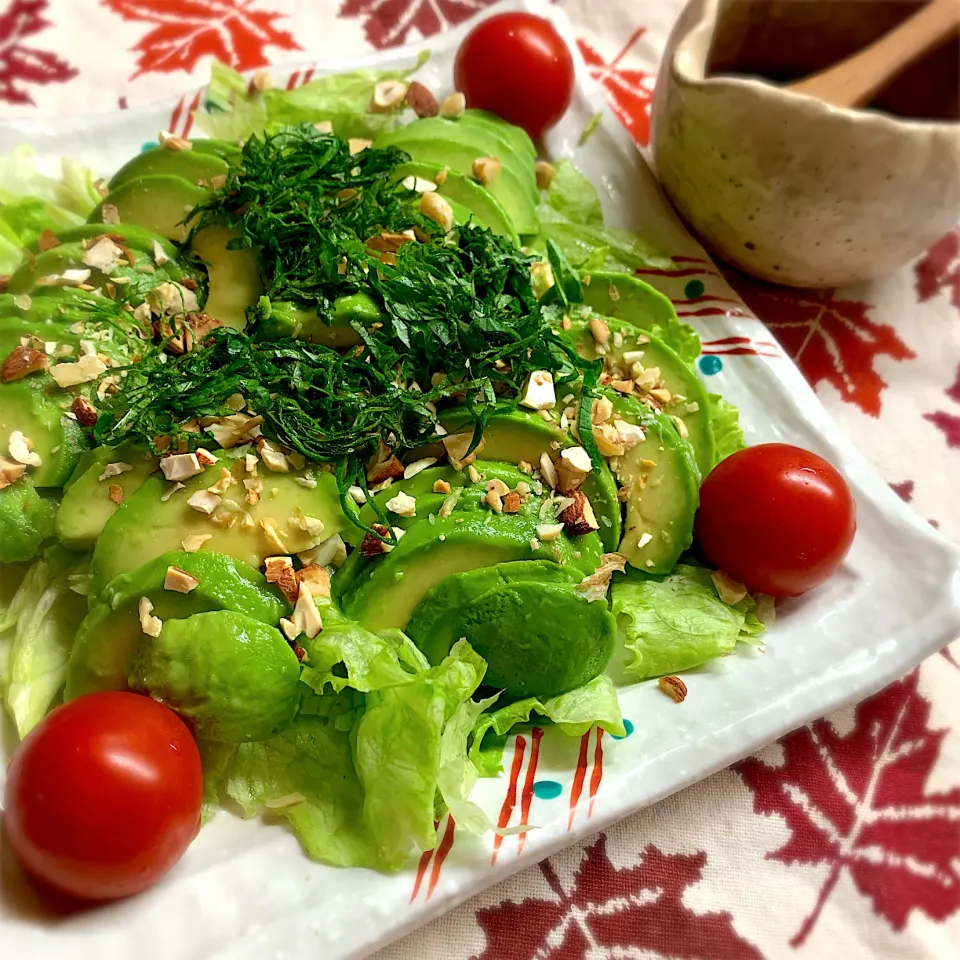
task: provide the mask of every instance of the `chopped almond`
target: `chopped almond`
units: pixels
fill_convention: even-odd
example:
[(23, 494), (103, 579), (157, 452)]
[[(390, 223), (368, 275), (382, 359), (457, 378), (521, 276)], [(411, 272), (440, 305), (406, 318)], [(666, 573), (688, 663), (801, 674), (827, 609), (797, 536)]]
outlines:
[(96, 407), (85, 397), (78, 396), (74, 400), (71, 406), (71, 411), (75, 416), (78, 422), (81, 426), (90, 427), (94, 425), (98, 418), (98, 413)]
[(558, 482), (557, 489), (566, 494), (579, 488), (593, 468), (592, 462), (588, 453), (582, 446), (574, 446), (561, 451), (560, 457), (556, 464)]
[(684, 682), (678, 677), (670, 675), (662, 677), (658, 679), (658, 685), (659, 689), (669, 696), (674, 702), (679, 703), (683, 702), (687, 695), (687, 688)]
[(624, 572), (628, 557), (618, 553), (608, 553), (602, 555), (600, 564), (592, 574), (584, 578), (576, 587), (577, 591), (582, 594), (587, 601), (591, 602), (605, 599), (614, 572)]
[(139, 601), (138, 608), (139, 619), (142, 632), (146, 635), (155, 638), (159, 636), (162, 629), (162, 621), (157, 617), (152, 614), (154, 607), (153, 603), (146, 597), (141, 597)]
[(555, 465), (548, 454), (544, 451), (541, 455), (539, 464), (541, 475), (551, 489), (556, 489), (558, 485), (559, 481), (557, 470)]
[(24, 474), (26, 469), (25, 465), (5, 456), (0, 456), (0, 490), (7, 488), (21, 478)]
[(446, 480), (439, 479), (434, 482), (432, 489), (434, 493), (438, 493), (449, 494), (451, 491), (451, 486)]
[(42, 466), (42, 459), (39, 454), (34, 451), (32, 442), (20, 430), (13, 430), (10, 435), (8, 441), (8, 454), (15, 461), (29, 467), (37, 467)]
[(473, 177), (485, 186), (493, 182), (501, 172), (502, 166), (501, 161), (494, 157), (481, 157), (474, 160), (472, 167)]
[(401, 516), (410, 518), (416, 516), (416, 499), (400, 491), (386, 503), (386, 509), (391, 512)]
[(381, 536), (377, 537), (370, 533), (366, 534), (361, 544), (359, 549), (361, 556), (368, 557), (374, 557), (392, 551), (393, 546), (385, 542), (379, 538), (387, 536), (388, 532), (384, 526), (379, 524), (373, 524), (372, 529)]
[(204, 490), (196, 492), (190, 496), (187, 502), (190, 507), (199, 512), (209, 515), (220, 505), (222, 498), (218, 495)]
[(195, 453), (187, 453), (183, 454), (175, 454), (162, 457), (159, 464), (161, 470), (168, 481), (181, 481), (199, 475), (204, 469)]
[(589, 322), (588, 327), (596, 343), (602, 345), (607, 343), (610, 338), (610, 331), (606, 322), (602, 319), (598, 317), (594, 317)]
[(391, 79), (378, 82), (375, 86), (373, 94), (369, 107), (370, 112), (379, 113), (390, 112), (398, 108), (404, 103), (407, 93), (408, 85), (402, 81)]
[(298, 577), (293, 567), (291, 558), (287, 556), (267, 557), (265, 576), (268, 582), (274, 583), (290, 603), (295, 603), (298, 597), (299, 587)]
[(276, 520), (268, 517), (260, 520), (259, 525), (262, 533), (270, 546), (282, 553), (287, 553), (287, 549), (284, 543)]
[(423, 193), (419, 206), (420, 213), (437, 223), (448, 233), (453, 227), (454, 221), (453, 209), (445, 198), (434, 192)]
[(456, 91), (445, 98), (440, 108), (440, 113), (444, 118), (453, 119), (458, 119), (464, 115), (466, 107), (466, 97), (462, 92)]
[(167, 568), (164, 583), (164, 589), (185, 594), (192, 592), (200, 583), (199, 579), (178, 567), (171, 565)]
[(303, 567), (298, 573), (300, 583), (307, 585), (313, 597), (330, 597), (330, 576), (325, 566), (315, 563)]
[(161, 132), (158, 138), (160, 145), (165, 149), (175, 152), (192, 150), (192, 144), (189, 140), (179, 137), (167, 132)]
[(19, 380), (31, 374), (48, 370), (49, 361), (45, 353), (21, 344), (13, 349), (3, 362), (0, 372), (0, 381), (7, 383)]
[(539, 524), (537, 527), (537, 537), (540, 541), (545, 542), (556, 540), (564, 530), (564, 526), (561, 522), (554, 524)]
[(403, 476), (404, 471), (404, 467), (401, 461), (395, 456), (391, 456), (386, 460), (375, 464), (367, 469), (367, 478), (369, 483), (375, 485), (382, 483), (389, 479), (396, 479)]
[(535, 168), (536, 180), (538, 189), (544, 190), (549, 188), (556, 176), (556, 170), (554, 166), (548, 162), (540, 160), (536, 162)]
[(541, 370), (530, 373), (520, 404), (532, 410), (545, 410), (552, 409), (556, 404), (556, 396), (552, 374), (548, 371)]
[(405, 466), (403, 476), (404, 479), (410, 479), (429, 467), (437, 463), (437, 458), (433, 457), (424, 457)]
[(355, 155), (371, 147), (372, 145), (372, 140), (361, 138), (350, 138), (348, 141), (349, 152), (351, 156)]
[(122, 503), (124, 495), (123, 488), (115, 483), (109, 486), (108, 491), (109, 499), (113, 502), (118, 505)]
[(206, 541), (212, 538), (213, 534), (195, 534), (184, 538), (181, 542), (182, 548), (185, 552), (190, 553), (197, 552)]
[(575, 490), (570, 495), (574, 502), (563, 510), (560, 514), (559, 519), (564, 525), (566, 532), (573, 536), (580, 536), (599, 529), (599, 525), (591, 504), (585, 494), (580, 490)]
[(419, 118), (437, 116), (440, 110), (436, 97), (425, 85), (418, 81), (413, 81), (406, 90), (405, 100)]
[(502, 499), (502, 509), (503, 513), (514, 514), (520, 511), (522, 504), (522, 498), (519, 492), (515, 491), (510, 491)]
[(48, 228), (42, 231), (37, 240), (38, 249), (42, 252), (52, 249), (60, 245), (60, 239)]

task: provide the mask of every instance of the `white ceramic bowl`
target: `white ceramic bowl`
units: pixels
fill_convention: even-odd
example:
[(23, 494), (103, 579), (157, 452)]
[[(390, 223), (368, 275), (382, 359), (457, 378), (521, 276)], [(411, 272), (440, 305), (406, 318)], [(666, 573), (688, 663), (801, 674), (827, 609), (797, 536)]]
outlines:
[[(809, 32), (815, 28), (844, 34), (852, 50), (886, 26), (870, 19), (874, 4), (842, 5), (858, 7), (858, 21), (805, 24), (788, 16), (815, 16), (818, 4), (790, 4), (792, 13), (770, 0), (759, 4), (742, 0), (692, 0), (676, 25), (668, 44), (653, 103), (653, 151), (660, 182), (680, 213), (708, 247), (732, 264), (760, 278), (796, 286), (829, 287), (845, 285), (884, 275), (915, 257), (960, 220), (960, 123), (948, 120), (907, 120), (870, 110), (841, 110), (764, 80), (715, 74), (716, 68), (747, 59), (770, 75), (781, 56), (785, 75), (817, 67), (818, 54)], [(925, 97), (933, 87), (921, 73), (924, 86), (914, 94)], [(750, 51), (762, 39), (762, 51)]]

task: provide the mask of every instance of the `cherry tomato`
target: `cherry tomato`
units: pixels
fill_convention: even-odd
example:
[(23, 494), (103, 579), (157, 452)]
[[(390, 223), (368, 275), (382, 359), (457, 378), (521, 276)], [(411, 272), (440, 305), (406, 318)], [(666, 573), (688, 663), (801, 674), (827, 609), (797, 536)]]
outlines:
[(844, 479), (830, 463), (808, 451), (788, 444), (772, 443), (747, 448), (724, 459), (707, 477), (700, 490), (700, 504), (695, 523), (695, 534), (710, 562), (752, 590), (780, 597), (797, 596), (821, 584), (834, 573), (849, 550), (856, 530), (855, 502)]
[(200, 755), (191, 733), (176, 714), (147, 697), (125, 692), (104, 692), (85, 695), (53, 710), (23, 741), (10, 763), (4, 797), (5, 821), (12, 848), (30, 873), (63, 892), (88, 900), (111, 899), (135, 894), (153, 884), (176, 863), (199, 830), (202, 790)]
[(455, 59), (454, 76), (456, 89), (464, 93), (468, 107), (484, 109), (524, 129), (533, 139), (537, 139), (563, 116), (570, 104), (574, 81), (573, 61), (569, 49), (549, 21), (527, 13), (511, 12), (493, 16), (479, 23), (462, 42)]

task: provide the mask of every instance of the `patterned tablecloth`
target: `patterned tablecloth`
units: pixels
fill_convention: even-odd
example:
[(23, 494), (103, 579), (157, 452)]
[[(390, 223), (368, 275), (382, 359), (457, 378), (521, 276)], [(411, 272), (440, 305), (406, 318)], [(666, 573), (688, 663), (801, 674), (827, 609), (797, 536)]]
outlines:
[[(514, 877), (378, 954), (382, 958), (516, 960), (627, 957), (716, 958), (956, 957), (960, 940), (960, 645), (955, 643), (871, 700), (817, 722), (741, 763)], [(246, 70), (289, 59), (341, 57), (410, 42), (457, 24), (488, 4), (483, 0), (25, 0), (0, 0), (0, 112), (57, 114), (112, 110), (171, 96), (203, 83), (211, 56)], [(832, 291), (785, 291), (737, 276), (730, 281), (794, 358), (833, 415), (903, 499), (950, 537), (960, 538), (960, 231), (956, 228), (914, 263), (880, 282)], [(649, 138), (649, 106), (657, 65), (681, 0), (608, 1), (565, 0), (583, 55), (618, 116), (641, 145)]]

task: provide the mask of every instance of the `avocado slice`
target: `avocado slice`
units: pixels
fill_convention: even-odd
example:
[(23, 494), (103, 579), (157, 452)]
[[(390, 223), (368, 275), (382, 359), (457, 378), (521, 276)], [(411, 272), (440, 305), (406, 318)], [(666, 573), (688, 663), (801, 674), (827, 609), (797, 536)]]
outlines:
[(509, 150), (520, 156), (526, 155), (532, 160), (536, 160), (537, 152), (534, 142), (522, 128), (511, 124), (490, 112), (475, 108), (471, 108), (466, 110), (457, 122), (469, 126), (475, 126), (486, 130), (500, 140)]
[[(30, 484), (37, 487), (60, 487), (67, 481), (80, 455), (87, 447), (86, 438), (77, 422), (67, 417), (59, 402), (50, 397), (41, 382), (50, 378), (34, 376), (0, 385), (0, 452), (6, 453), (7, 440), (13, 431), (21, 431), (33, 445), (33, 450), (42, 458), (40, 467), (28, 467), (26, 476)], [(65, 406), (69, 407), (69, 395), (63, 394)]]
[[(113, 578), (169, 550), (178, 549), (185, 537), (200, 534), (212, 535), (202, 549), (228, 554), (257, 568), (268, 556), (303, 552), (320, 541), (296, 525), (298, 516), (314, 517), (323, 523), (322, 540), (338, 532), (349, 523), (340, 508), (338, 489), (332, 473), (304, 470), (284, 474), (265, 471), (261, 463), (259, 473), (264, 486), (258, 504), (245, 503), (244, 479), (249, 479), (242, 457), (232, 459), (218, 450), (219, 461), (186, 482), (185, 488), (174, 493), (165, 501), (160, 499), (173, 488), (161, 475), (149, 477), (137, 491), (126, 497), (105, 525), (96, 543), (91, 568), (90, 596), (96, 599)], [(219, 481), (223, 467), (229, 470), (235, 482), (223, 492), (223, 504), (211, 517), (188, 506), (188, 498)], [(283, 547), (269, 538), (260, 521), (275, 523)], [(313, 487), (297, 483), (297, 479), (317, 483)], [(228, 527), (230, 514), (236, 518)]]
[(279, 630), (239, 611), (215, 610), (165, 622), (158, 638), (139, 637), (128, 675), (130, 686), (167, 705), (187, 721), (198, 740), (231, 743), (266, 740), (276, 735), (293, 721), (299, 705), (300, 668), (298, 658)]
[[(84, 335), (72, 332), (68, 323), (58, 323), (55, 319), (35, 320), (20, 317), (0, 316), (0, 359), (4, 358), (9, 352), (18, 346), (24, 337), (35, 337), (47, 343), (55, 343), (59, 346), (69, 344), (75, 347)], [(56, 360), (56, 349), (52, 357)]]
[[(484, 429), (481, 455), (488, 461), (503, 461), (513, 464), (525, 461), (538, 469), (542, 453), (546, 453), (554, 460), (559, 450), (577, 445), (577, 441), (557, 423), (548, 423), (536, 414), (528, 411), (515, 410), (492, 416)], [(599, 534), (606, 550), (614, 550), (620, 539), (622, 506), (617, 497), (617, 486), (610, 470), (605, 461), (600, 468), (595, 467), (587, 477), (582, 488), (590, 502), (600, 524)], [(440, 420), (450, 434), (462, 431), (472, 432), (472, 423), (468, 411), (455, 409), (444, 413)]]
[(367, 327), (379, 319), (381, 312), (374, 300), (366, 293), (358, 292), (339, 297), (333, 303), (331, 313), (331, 323), (326, 323), (311, 309), (298, 307), (292, 303), (284, 301), (271, 301), (262, 297), (255, 311), (256, 320), (255, 337), (261, 340), (272, 340), (291, 337), (339, 349), (357, 345), (364, 341), (351, 325), (355, 321)]
[[(124, 245), (131, 250), (136, 250), (153, 255), (155, 242), (159, 245), (168, 258), (175, 259), (178, 255), (177, 250), (170, 241), (154, 231), (132, 224), (85, 223), (60, 231), (56, 235), (61, 244), (75, 243), (105, 235), (122, 236)], [(29, 248), (35, 253), (40, 251), (36, 243)]]
[(595, 272), (582, 276), (583, 303), (602, 316), (620, 319), (641, 329), (655, 333), (688, 362), (696, 360), (700, 352), (700, 341), (692, 327), (679, 321), (673, 304), (668, 298), (648, 284), (626, 273)]
[(153, 230), (169, 240), (182, 243), (189, 233), (189, 228), (185, 221), (192, 209), (209, 198), (209, 191), (181, 177), (156, 174), (128, 181), (110, 193), (93, 211), (88, 219), (92, 223), (103, 223), (103, 206), (110, 205), (116, 207), (121, 223), (129, 223)]
[(198, 138), (191, 140), (193, 151), (199, 153), (212, 154), (230, 163), (237, 163), (242, 155), (242, 150), (237, 144), (226, 140), (213, 138)]
[[(38, 552), (41, 544), (52, 535), (56, 503), (38, 492), (25, 477), (0, 490), (0, 563), (7, 564), (31, 560)], [(7, 577), (7, 570), (2, 575)]]
[[(290, 607), (260, 573), (235, 558), (204, 550), (195, 554), (176, 550), (161, 554), (114, 579), (102, 592), (100, 602), (93, 606), (80, 625), (69, 660), (64, 699), (69, 700), (88, 692), (126, 689), (128, 668), (142, 631), (139, 616), (139, 600), (145, 596), (153, 605), (152, 614), (163, 620), (186, 617), (209, 610), (237, 610), (262, 623), (275, 627)], [(199, 579), (197, 587), (187, 594), (164, 589), (164, 583), (168, 566), (174, 566)]]
[(204, 312), (235, 329), (242, 330), (246, 325), (246, 308), (255, 304), (263, 292), (258, 263), (254, 252), (247, 248), (233, 250), (227, 248), (227, 243), (239, 234), (231, 227), (211, 226), (199, 231), (191, 240), (191, 252), (206, 263), (208, 278), (208, 295), (203, 307)]
[(539, 199), (532, 160), (507, 151), (499, 139), (484, 129), (462, 125), (457, 121), (434, 117), (421, 119), (382, 135), (376, 142), (377, 147), (394, 146), (406, 152), (413, 161), (451, 169), (469, 177), (476, 159), (487, 156), (497, 157), (501, 162), (502, 168), (499, 174), (486, 188), (502, 206), (520, 235), (537, 233), (536, 205)]
[[(157, 471), (157, 460), (143, 447), (130, 445), (113, 448), (98, 447), (82, 456), (65, 488), (55, 522), (55, 531), (62, 544), (74, 550), (87, 551), (93, 550), (97, 539), (118, 505), (112, 498), (112, 488), (119, 487), (121, 494), (121, 502), (139, 489), (149, 476)], [(133, 469), (101, 479), (107, 464), (125, 464)]]
[[(447, 170), (443, 183), (437, 185), (437, 192), (448, 200), (460, 204), (474, 215), (475, 221), (483, 227), (489, 228), (493, 233), (506, 237), (519, 247), (520, 240), (511, 220), (502, 206), (484, 186), (454, 170)], [(412, 176), (436, 183), (439, 172), (445, 168), (427, 163), (410, 162), (398, 166), (394, 172), (395, 178), (400, 179)]]
[(488, 663), (484, 684), (503, 690), (509, 697), (553, 697), (591, 681), (604, 670), (613, 652), (617, 625), (605, 602), (589, 602), (575, 590), (576, 577), (543, 574), (541, 562), (520, 561), (452, 575), (424, 595), (406, 630), (432, 663), (439, 663), (459, 637), (464, 637)]
[(227, 175), (229, 165), (215, 153), (190, 150), (171, 150), (164, 147), (155, 147), (141, 152), (130, 160), (118, 170), (108, 182), (108, 189), (113, 190), (132, 180), (151, 175), (164, 175), (179, 176), (192, 183), (200, 181), (210, 181), (213, 177)]
[(692, 367), (653, 333), (641, 331), (631, 324), (608, 317), (600, 317), (612, 335), (600, 354), (586, 319), (575, 319), (570, 330), (580, 355), (592, 360), (602, 357), (605, 372), (617, 379), (631, 379), (631, 364), (624, 361), (624, 354), (642, 353), (639, 363), (646, 369), (657, 368), (660, 374), (654, 386), (669, 391), (670, 401), (658, 404), (662, 412), (681, 421), (694, 451), (701, 476), (706, 476), (714, 465), (715, 447), (709, 412), (709, 400), (704, 386)]
[(649, 574), (666, 574), (672, 570), (681, 554), (692, 543), (694, 518), (699, 502), (700, 476), (691, 444), (680, 436), (673, 422), (663, 414), (651, 412), (632, 398), (624, 397), (615, 401), (614, 411), (628, 421), (642, 425), (646, 439), (618, 458), (617, 476), (622, 486), (631, 491), (626, 506), (623, 537), (618, 551), (626, 556), (631, 565)]

